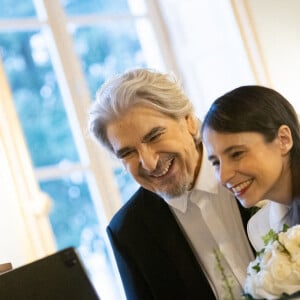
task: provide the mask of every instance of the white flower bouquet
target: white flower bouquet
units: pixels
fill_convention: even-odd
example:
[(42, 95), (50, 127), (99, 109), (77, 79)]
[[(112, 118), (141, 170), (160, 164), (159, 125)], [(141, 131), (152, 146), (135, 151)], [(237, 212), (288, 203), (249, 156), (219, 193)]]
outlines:
[(297, 225), (290, 228), (288, 226), (284, 226), (283, 230), (276, 234), (272, 229), (265, 237), (263, 237), (265, 246), (257, 255), (256, 259), (249, 264), (247, 271), (247, 277), (245, 283), (244, 290), (245, 292), (244, 299), (300, 299), (300, 225)]

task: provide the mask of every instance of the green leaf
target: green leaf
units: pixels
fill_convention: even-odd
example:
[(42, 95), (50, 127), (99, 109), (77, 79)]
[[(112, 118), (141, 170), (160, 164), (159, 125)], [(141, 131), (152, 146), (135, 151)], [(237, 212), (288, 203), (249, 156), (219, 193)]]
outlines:
[(261, 270), (260, 265), (258, 262), (257, 264), (252, 267), (252, 269), (254, 269), (257, 273)]
[(282, 232), (286, 232), (289, 228), (290, 227), (286, 224), (284, 224), (283, 227)]
[(278, 240), (278, 233), (277, 233), (272, 229), (270, 229), (268, 233), (264, 236), (262, 238), (264, 242), (264, 244), (265, 246), (271, 242), (273, 242), (277, 240)]
[(263, 248), (259, 251), (256, 251), (256, 256), (260, 257), (265, 251), (265, 248)]

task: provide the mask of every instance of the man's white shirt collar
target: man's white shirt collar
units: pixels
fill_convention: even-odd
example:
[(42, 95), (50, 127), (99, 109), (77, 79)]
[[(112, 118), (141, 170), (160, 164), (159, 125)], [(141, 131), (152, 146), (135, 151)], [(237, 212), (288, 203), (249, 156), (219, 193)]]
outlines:
[(212, 194), (218, 194), (218, 185), (217, 181), (215, 177), (215, 172), (213, 167), (208, 160), (206, 150), (203, 146), (202, 159), (199, 173), (194, 186), (191, 191), (187, 191), (183, 194), (177, 197), (166, 199), (164, 200), (172, 207), (177, 209), (183, 213), (185, 213), (187, 209), (187, 204), (190, 194), (193, 190), (197, 190), (205, 192)]
[[(207, 275), (210, 280), (219, 287), (216, 291), (222, 288), (214, 267), (215, 259), (211, 262), (209, 257), (213, 252), (213, 248), (217, 245), (229, 264), (240, 284), (243, 285), (248, 264), (253, 257), (248, 241), (245, 234), (241, 217), (234, 195), (217, 183), (214, 169), (208, 160), (206, 151), (203, 149), (201, 167), (194, 186), (192, 190), (185, 193), (184, 195), (166, 200), (186, 234), (193, 247), (201, 265), (205, 262)], [(216, 293), (221, 294), (220, 290)]]

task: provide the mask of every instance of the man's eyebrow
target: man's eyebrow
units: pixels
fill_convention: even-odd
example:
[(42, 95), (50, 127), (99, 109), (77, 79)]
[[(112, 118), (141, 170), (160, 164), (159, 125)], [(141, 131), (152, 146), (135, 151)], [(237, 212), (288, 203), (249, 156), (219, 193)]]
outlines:
[(150, 141), (152, 138), (158, 134), (159, 134), (165, 131), (165, 127), (159, 126), (152, 128), (144, 137), (143, 136), (142, 143), (146, 143)]
[[(241, 147), (243, 145), (233, 145), (231, 146), (230, 146), (226, 148), (222, 151), (222, 154), (226, 154), (237, 148)], [(216, 158), (216, 155), (209, 155), (208, 158), (209, 162), (210, 161)]]
[(125, 153), (132, 151), (132, 148), (128, 147), (123, 147), (125, 148), (122, 148), (116, 151), (115, 154), (117, 158), (121, 158), (123, 157)]
[[(149, 142), (152, 138), (158, 134), (159, 134), (165, 131), (165, 127), (159, 126), (152, 128), (143, 138), (141, 142), (144, 143), (145, 143)], [(125, 147), (120, 149), (116, 151), (115, 150), (115, 154), (117, 158), (122, 158), (127, 152), (131, 152), (134, 148), (130, 147)]]

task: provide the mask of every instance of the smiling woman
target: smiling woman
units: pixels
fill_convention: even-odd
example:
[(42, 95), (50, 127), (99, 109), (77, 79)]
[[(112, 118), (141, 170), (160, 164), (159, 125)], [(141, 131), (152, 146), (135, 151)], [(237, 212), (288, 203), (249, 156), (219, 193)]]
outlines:
[[(278, 137), (271, 142), (267, 142), (264, 136), (259, 133), (248, 131), (237, 133), (229, 133), (225, 131), (218, 132), (209, 127), (203, 131), (203, 139), (209, 154), (209, 159), (215, 168), (217, 178), (225, 187), (232, 191), (245, 207), (252, 207), (258, 203), (261, 199), (272, 199), (284, 204), (289, 204), (290, 200), (290, 185), (288, 181), (290, 171), (288, 167), (289, 160), (286, 152), (290, 150), (291, 144), (288, 148), (288, 132), (286, 127), (282, 127), (278, 133)], [(284, 139), (286, 148), (284, 150), (280, 146)], [(281, 193), (277, 194), (277, 188)]]
[[(286, 243), (286, 235), (297, 241), (297, 225), (300, 221), (300, 127), (297, 114), (290, 103), (280, 94), (274, 90), (263, 86), (241, 86), (225, 94), (214, 101), (204, 119), (202, 128), (203, 140), (219, 181), (236, 196), (245, 207), (253, 207), (262, 200), (268, 199), (268, 203), (252, 216), (247, 225), (248, 237), (258, 254), (257, 259), (249, 264), (245, 289), (246, 293), (250, 293), (250, 299), (256, 298), (275, 299), (284, 295), (284, 299), (292, 299), (298, 295), (292, 295), (298, 288), (299, 269), (291, 272), (293, 264), (291, 242)], [(272, 280), (268, 283), (271, 274), (282, 277), (280, 281)], [(292, 227), (288, 232), (287, 227)], [(276, 275), (279, 269), (280, 275)], [(290, 268), (285, 268), (288, 264)]]
[[(264, 224), (259, 231), (260, 237), (270, 230), (271, 223), (276, 231), (281, 230), (283, 224), (292, 225), (299, 223), (298, 211), (300, 191), (299, 183), (300, 177), (300, 133), (298, 117), (292, 106), (281, 94), (269, 88), (260, 86), (242, 86), (229, 92), (215, 100), (205, 117), (202, 128), (203, 140), (215, 169), (218, 180), (226, 187), (231, 190), (244, 206), (249, 207), (256, 205), (260, 200), (268, 199), (272, 202), (255, 215), (249, 224), (263, 222)], [(263, 216), (264, 220), (260, 220), (259, 216)], [(257, 235), (254, 229), (253, 234)], [(263, 229), (264, 233), (260, 234)]]

